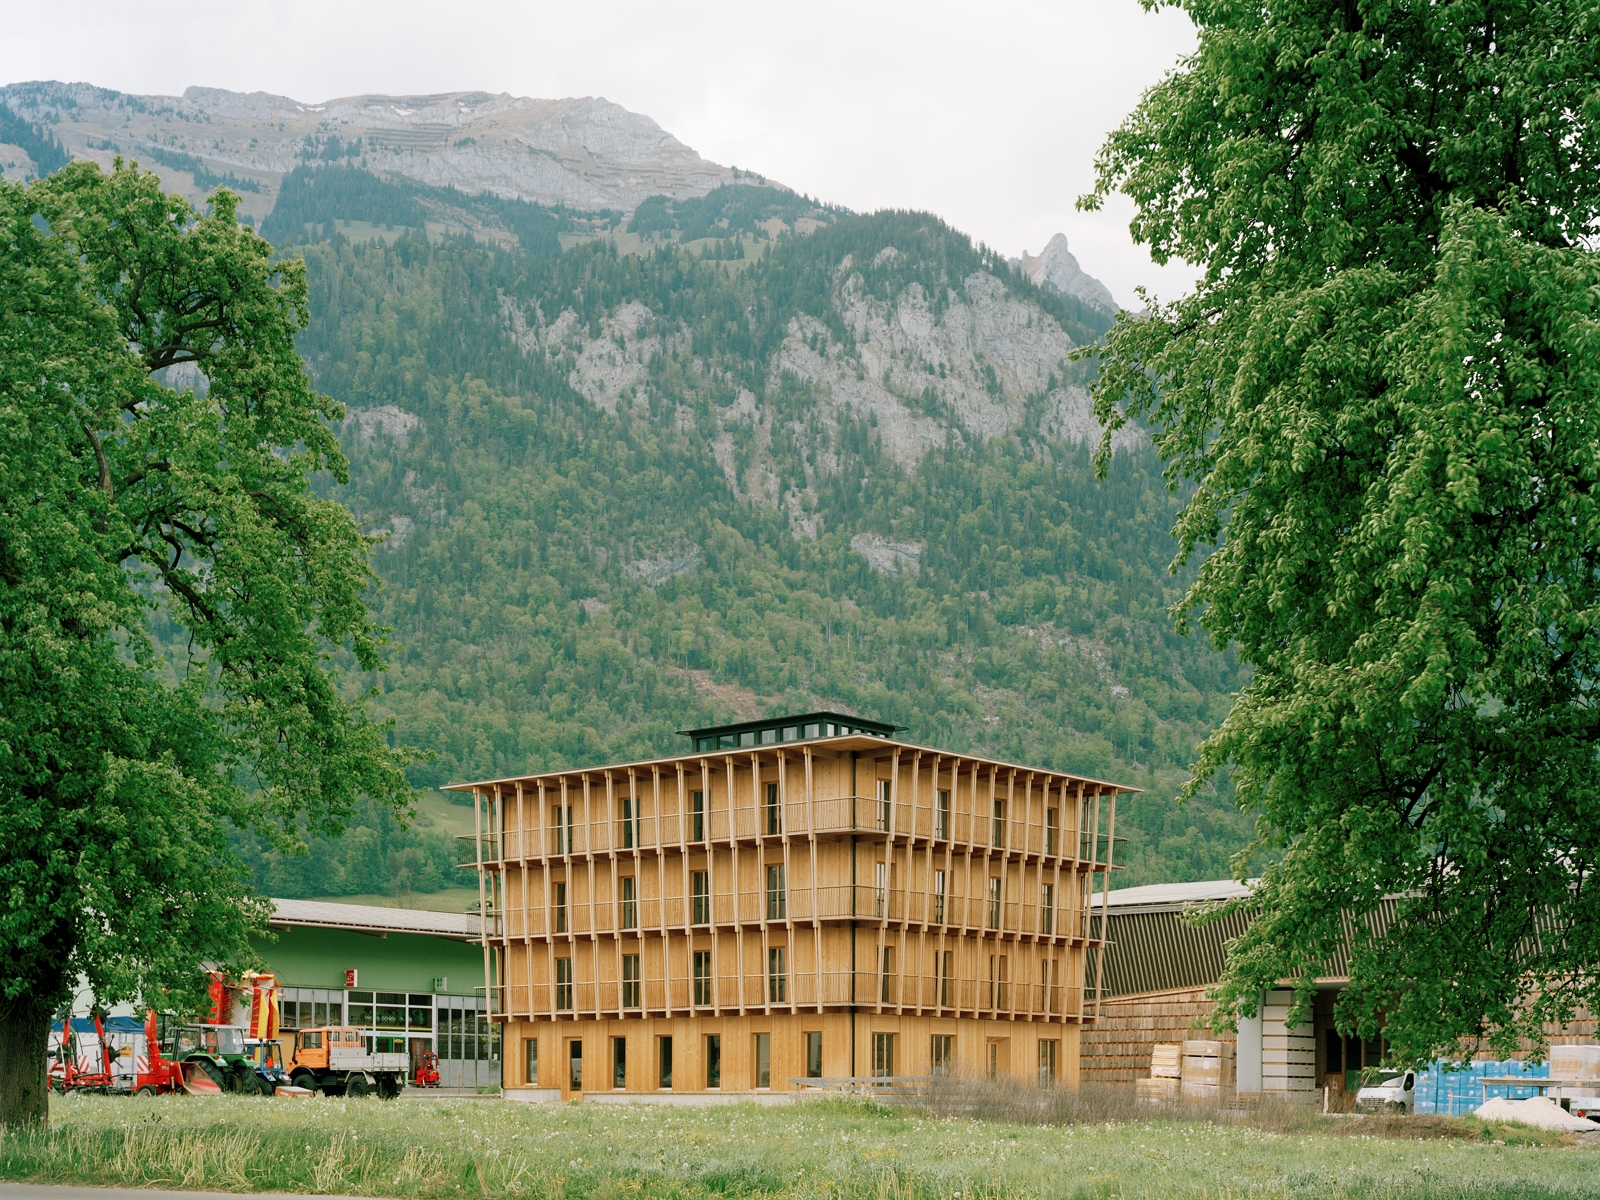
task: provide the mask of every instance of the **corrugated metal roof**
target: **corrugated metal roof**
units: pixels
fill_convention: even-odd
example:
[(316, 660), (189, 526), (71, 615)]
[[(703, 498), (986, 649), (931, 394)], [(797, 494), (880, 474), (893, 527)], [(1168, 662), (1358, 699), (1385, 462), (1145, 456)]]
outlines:
[(327, 902), (275, 898), (272, 925), (342, 929), (373, 934), (408, 933), (448, 938), (461, 941), (476, 941), (481, 935), (480, 918), (474, 914), (461, 914)]
[(1125, 910), (1138, 907), (1179, 906), (1184, 907), (1208, 901), (1219, 901), (1251, 894), (1251, 885), (1231, 880), (1221, 880), (1170, 884), (1162, 884), (1116, 889), (1109, 892), (1108, 905), (1113, 910)]
[[(1114, 890), (1109, 895), (1109, 942), (1105, 956), (1106, 996), (1124, 996), (1208, 986), (1219, 980), (1225, 965), (1226, 943), (1244, 933), (1254, 916), (1248, 909), (1195, 926), (1183, 914), (1204, 904), (1251, 895), (1251, 886), (1230, 880), (1178, 884), (1165, 884)], [(1343, 917), (1344, 939), (1317, 977), (1324, 982), (1349, 979), (1351, 949), (1356, 935), (1356, 918), (1347, 912)], [(1373, 935), (1381, 937), (1396, 918), (1399, 897), (1385, 897), (1364, 922)], [(1094, 956), (1088, 961), (1093, 972)]]

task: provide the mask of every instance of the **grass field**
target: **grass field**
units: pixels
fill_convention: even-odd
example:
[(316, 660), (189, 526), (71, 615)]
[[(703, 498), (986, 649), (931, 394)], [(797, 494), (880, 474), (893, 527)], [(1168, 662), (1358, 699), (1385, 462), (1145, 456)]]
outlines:
[[(1195, 1122), (1141, 1120), (1045, 1127), (932, 1116), (839, 1099), (768, 1108), (747, 1105), (694, 1109), (599, 1105), (525, 1106), (500, 1102), (72, 1097), (53, 1101), (50, 1130), (0, 1135), (0, 1180), (436, 1198), (475, 1197), (672, 1200), (748, 1197), (802, 1200), (1026, 1200), (1061, 1197), (1356, 1198), (1581, 1197), (1600, 1193), (1600, 1153), (1533, 1135), (1526, 1146), (1443, 1135), (1436, 1121), (1427, 1140), (1349, 1135), (1310, 1121), (1297, 1133)], [(1476, 1138), (1497, 1132), (1462, 1124), (1449, 1132)]]

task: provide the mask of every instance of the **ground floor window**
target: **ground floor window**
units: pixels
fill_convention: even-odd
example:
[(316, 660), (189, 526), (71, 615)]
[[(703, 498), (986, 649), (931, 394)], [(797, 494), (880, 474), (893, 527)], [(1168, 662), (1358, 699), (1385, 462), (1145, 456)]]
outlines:
[(673, 1059), (673, 1039), (669, 1036), (663, 1036), (658, 1039), (659, 1087), (670, 1089), (672, 1085)]
[(755, 1088), (771, 1088), (771, 1034), (764, 1033), (755, 1035)]
[(559, 1011), (573, 1009), (573, 982), (572, 961), (571, 957), (558, 957), (555, 961), (556, 971), (555, 994), (555, 1008)]
[(706, 1088), (720, 1088), (721, 1074), (721, 1040), (720, 1035), (707, 1035), (705, 1040), (706, 1044)]
[(528, 1086), (538, 1086), (538, 1038), (525, 1038), (525, 1081)]
[(822, 1078), (822, 1034), (818, 1032), (807, 1032), (805, 1036), (806, 1040), (806, 1078)]
[(280, 1029), (287, 1030), (345, 1024), (344, 1013), (345, 992), (341, 990), (285, 987), (281, 989)]
[(1038, 1044), (1038, 1060), (1039, 1082), (1041, 1086), (1053, 1086), (1058, 1080), (1059, 1039), (1041, 1039)]
[(948, 1075), (953, 1071), (954, 1061), (954, 1035), (934, 1035), (931, 1039), (931, 1056), (932, 1074), (937, 1075)]
[(625, 1037), (613, 1037), (612, 1042), (613, 1056), (613, 1089), (626, 1089), (626, 1053), (627, 1045)]
[(575, 1091), (581, 1091), (583, 1086), (583, 1074), (582, 1070), (583, 1048), (581, 1040), (574, 1039), (569, 1042), (569, 1089)]
[(873, 1075), (879, 1078), (893, 1077), (895, 1070), (895, 1045), (896, 1035), (892, 1033), (873, 1033), (872, 1065)]

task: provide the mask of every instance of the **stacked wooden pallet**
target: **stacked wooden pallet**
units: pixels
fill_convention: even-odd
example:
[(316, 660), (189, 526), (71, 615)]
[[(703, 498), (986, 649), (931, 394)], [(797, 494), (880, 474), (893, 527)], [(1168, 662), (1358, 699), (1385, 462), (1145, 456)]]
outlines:
[(1182, 1043), (1157, 1043), (1152, 1047), (1151, 1078), (1135, 1080), (1136, 1096), (1138, 1100), (1152, 1103), (1176, 1100), (1180, 1094), (1180, 1086), (1183, 1067)]
[(1181, 1094), (1186, 1099), (1221, 1100), (1236, 1089), (1235, 1043), (1216, 1040), (1192, 1040), (1182, 1042)]
[[(1201, 987), (1105, 1001), (1101, 1018), (1083, 1028), (1081, 1046), (1082, 1080), (1086, 1083), (1131, 1084), (1149, 1077), (1153, 1047), (1165, 1043), (1177, 1044), (1186, 1038), (1211, 1035), (1204, 1022), (1214, 1009)], [(1225, 1040), (1232, 1034), (1219, 1034)]]

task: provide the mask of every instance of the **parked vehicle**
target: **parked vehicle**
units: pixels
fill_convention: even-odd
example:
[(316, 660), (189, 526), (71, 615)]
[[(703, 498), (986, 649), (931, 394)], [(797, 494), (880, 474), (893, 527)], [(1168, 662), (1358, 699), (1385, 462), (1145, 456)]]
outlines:
[(396, 1098), (404, 1086), (408, 1061), (403, 1038), (366, 1037), (355, 1027), (325, 1027), (298, 1030), (295, 1035), (293, 1059), (289, 1065), (290, 1082), (296, 1086), (320, 1091), (329, 1096), (365, 1096), (375, 1091), (383, 1099)]
[(278, 1087), (289, 1083), (289, 1076), (280, 1060), (281, 1053), (278, 1041), (246, 1037), (244, 1041), (245, 1056), (257, 1076), (258, 1089), (270, 1095)]
[(1356, 1111), (1366, 1113), (1399, 1113), (1410, 1114), (1414, 1112), (1416, 1081), (1416, 1073), (1413, 1069), (1400, 1072), (1387, 1072), (1374, 1085), (1361, 1087), (1356, 1096)]
[(171, 1057), (181, 1064), (196, 1064), (224, 1091), (247, 1094), (271, 1094), (272, 1089), (259, 1077), (253, 1061), (245, 1053), (245, 1031), (243, 1027), (222, 1025), (183, 1025), (173, 1035)]
[(440, 1084), (440, 1074), (438, 1064), (438, 1055), (431, 1051), (421, 1054), (413, 1080), (413, 1085), (419, 1088), (437, 1088)]

